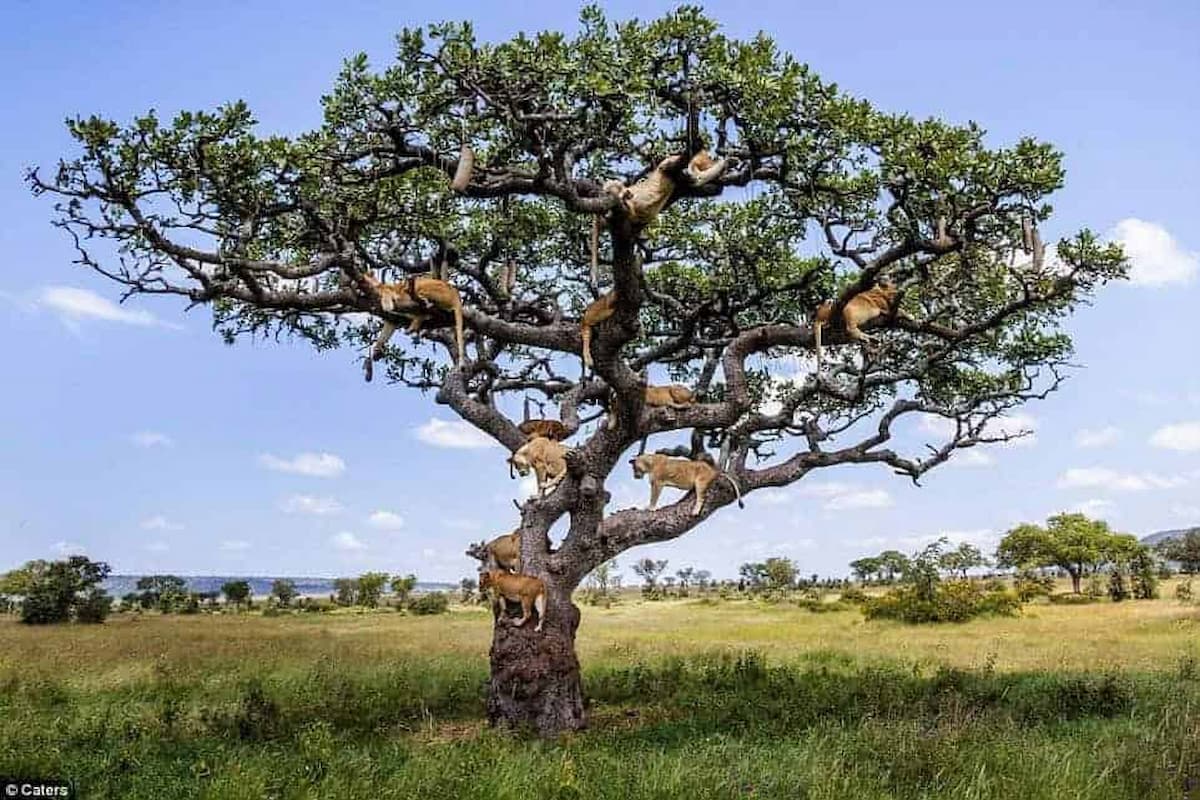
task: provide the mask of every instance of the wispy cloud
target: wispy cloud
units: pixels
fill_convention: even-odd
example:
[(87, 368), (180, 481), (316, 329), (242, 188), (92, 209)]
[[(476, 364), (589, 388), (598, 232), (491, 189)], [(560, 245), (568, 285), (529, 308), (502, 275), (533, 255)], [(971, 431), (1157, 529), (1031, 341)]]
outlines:
[(359, 539), (356, 535), (349, 531), (341, 531), (332, 537), (330, 541), (334, 548), (346, 552), (360, 551), (366, 549), (367, 545)]
[(1103, 467), (1069, 468), (1059, 477), (1058, 484), (1059, 488), (1096, 488), (1120, 492), (1137, 492), (1155, 489), (1167, 489), (1176, 488), (1187, 483), (1187, 479), (1180, 476), (1163, 476), (1152, 473), (1127, 473)]
[(438, 447), (461, 449), (470, 449), (494, 447), (498, 444), (491, 438), (465, 421), (446, 421), (436, 418), (430, 418), (427, 422), (417, 427), (415, 433), (417, 439), (427, 444)]
[(92, 291), (77, 287), (52, 285), (44, 287), (37, 291), (32, 306), (36, 309), (45, 309), (57, 315), (67, 325), (76, 328), (84, 321), (104, 321), (146, 327), (159, 327), (181, 329), (179, 325), (163, 321), (148, 311), (124, 307)]
[(848, 510), (882, 508), (893, 505), (893, 499), (887, 491), (882, 489), (867, 489), (844, 483), (833, 482), (801, 484), (800, 492), (807, 495), (822, 498), (826, 501), (821, 506), (826, 510)]
[(375, 528), (385, 530), (399, 530), (404, 527), (405, 521), (401, 515), (387, 510), (377, 510), (370, 515), (367, 520), (368, 524)]
[(1116, 443), (1121, 437), (1121, 430), (1113, 425), (1096, 429), (1082, 429), (1077, 432), (1075, 438), (1075, 445), (1082, 448), (1096, 448), (1105, 447)]
[(1150, 438), (1150, 442), (1153, 446), (1165, 449), (1187, 452), (1200, 451), (1200, 421), (1190, 421), (1165, 426), (1158, 429)]
[(1110, 500), (1098, 498), (1091, 498), (1075, 504), (1069, 510), (1074, 512), (1081, 513), (1094, 518), (1100, 518), (1108, 516), (1114, 516), (1116, 513), (1116, 506), (1114, 502)]
[(165, 434), (155, 431), (139, 431), (130, 436), (131, 442), (136, 446), (142, 448), (165, 447), (170, 447), (174, 445), (173, 439)]
[(52, 546), (52, 550), (60, 556), (86, 555), (87, 550), (84, 545), (77, 543), (65, 541), (59, 541)]
[(322, 497), (299, 494), (294, 494), (281, 501), (280, 508), (284, 513), (299, 514), (324, 515), (335, 514), (342, 510), (341, 504), (334, 497)]
[(140, 526), (143, 530), (172, 531), (182, 530), (185, 527), (181, 524), (170, 521), (164, 515), (156, 515), (147, 518), (141, 521)]
[(270, 470), (302, 475), (312, 477), (333, 478), (341, 475), (346, 469), (346, 465), (342, 458), (330, 453), (319, 453), (303, 452), (291, 458), (283, 458), (270, 454), (263, 454), (258, 457), (260, 465)]
[(1175, 238), (1161, 225), (1134, 218), (1120, 220), (1109, 234), (1109, 238), (1121, 244), (1131, 264), (1129, 275), (1130, 283), (1138, 286), (1153, 287), (1192, 282), (1200, 270), (1200, 254), (1185, 250)]

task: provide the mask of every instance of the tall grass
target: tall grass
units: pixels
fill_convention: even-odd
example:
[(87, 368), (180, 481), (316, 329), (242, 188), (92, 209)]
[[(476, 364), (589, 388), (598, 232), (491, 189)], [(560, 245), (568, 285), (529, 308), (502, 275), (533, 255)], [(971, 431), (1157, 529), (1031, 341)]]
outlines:
[[(151, 618), (104, 633), (75, 627), (49, 631), (44, 639), (0, 624), (5, 659), (0, 665), (0, 774), (68, 776), (87, 798), (734, 798), (1180, 798), (1187, 779), (1200, 776), (1200, 677), (1195, 652), (1178, 639), (1174, 657), (1149, 670), (1140, 663), (1003, 669), (1000, 654), (963, 667), (931, 650), (919, 658), (889, 659), (826, 646), (794, 654), (728, 645), (705, 647), (726, 609), (650, 603), (638, 610), (647, 627), (690, 622), (698, 646), (666, 641), (656, 648), (588, 611), (584, 667), (593, 729), (555, 743), (518, 739), (486, 729), (482, 722), (486, 655), (486, 617), (459, 613), (442, 628), (444, 647), (411, 648), (427, 621), (393, 615), (313, 621), (288, 619), (182, 620)], [(857, 614), (730, 609), (730, 615), (757, 614), (815, 635), (862, 625)], [(1158, 607), (1176, 628), (1189, 628), (1192, 619), (1165, 602)], [(1077, 627), (1087, 629), (1092, 608), (1054, 609), (1053, 614), (1079, 615)], [(1137, 640), (1147, 620), (1130, 616), (1125, 636)], [(1052, 652), (1071, 631), (1060, 624), (1058, 639), (1044, 643)], [(970, 641), (981, 635), (968, 627), (956, 629)]]

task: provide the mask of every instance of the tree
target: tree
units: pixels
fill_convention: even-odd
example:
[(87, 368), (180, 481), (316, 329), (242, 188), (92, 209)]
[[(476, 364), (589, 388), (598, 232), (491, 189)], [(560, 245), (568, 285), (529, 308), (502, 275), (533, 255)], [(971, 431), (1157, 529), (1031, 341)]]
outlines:
[(252, 593), (250, 585), (247, 580), (234, 580), (223, 583), (220, 590), (225, 597), (227, 604), (231, 604), (240, 609), (244, 604), (249, 605), (251, 599)]
[(94, 562), (84, 556), (76, 555), (60, 561), (32, 561), (5, 576), (5, 588), (22, 596), (20, 608), (21, 622), (28, 624), (49, 624), (65, 622), (73, 618), (79, 623), (102, 623), (111, 609), (111, 599), (103, 590), (100, 585), (111, 572), (109, 565), (103, 562)]
[(689, 588), (694, 580), (695, 572), (694, 567), (685, 567), (676, 571), (675, 576), (678, 581), (681, 596), (687, 596)]
[(354, 605), (357, 601), (358, 595), (358, 583), (357, 579), (349, 578), (338, 578), (333, 581), (334, 597), (334, 602), (340, 606), (346, 607)]
[(1071, 576), (1073, 593), (1080, 594), (1082, 575), (1095, 570), (1099, 565), (1115, 558), (1127, 557), (1132, 551), (1130, 540), (1136, 546), (1136, 539), (1128, 535), (1114, 534), (1105, 522), (1091, 519), (1080, 513), (1065, 513), (1050, 517), (1045, 528), (1031, 524), (1018, 525), (1009, 531), (1000, 542), (996, 555), (998, 565), (1004, 567), (1031, 568), (1053, 566), (1065, 571)]
[(357, 594), (356, 601), (358, 605), (370, 608), (378, 607), (383, 590), (389, 581), (389, 575), (381, 572), (368, 572), (359, 576), (357, 583)]
[(298, 591), (295, 582), (289, 579), (280, 578), (273, 581), (271, 589), (271, 595), (277, 599), (279, 606), (288, 607), (291, 603), (298, 595)]
[(1171, 538), (1159, 543), (1158, 548), (1163, 557), (1172, 561), (1179, 562), (1181, 572), (1191, 575), (1200, 572), (1200, 528), (1194, 528), (1187, 531), (1181, 536)]
[(417, 576), (412, 573), (402, 577), (398, 575), (394, 576), (391, 581), (391, 586), (392, 592), (396, 595), (398, 606), (404, 607), (417, 584)]
[(963, 542), (955, 549), (942, 553), (939, 560), (939, 568), (952, 573), (958, 573), (965, 580), (970, 569), (987, 566), (989, 562), (979, 548), (967, 542)]
[(620, 586), (620, 577), (617, 573), (618, 565), (616, 560), (612, 559), (596, 566), (586, 579), (586, 583), (594, 599), (605, 602), (609, 606), (610, 592)]
[(652, 595), (656, 593), (658, 576), (668, 567), (668, 560), (656, 560), (644, 558), (635, 562), (632, 567), (635, 574), (642, 578), (644, 583), (643, 594)]
[(707, 590), (710, 585), (712, 575), (709, 570), (697, 570), (694, 576), (695, 583), (700, 592), (703, 593)]
[(461, 601), (465, 604), (473, 602), (475, 600), (477, 589), (477, 580), (465, 576), (460, 582)]
[[(406, 321), (384, 307), (366, 272), (394, 281), (443, 265), (464, 300), (469, 355), (456, 364), (450, 320), (432, 308), (421, 333), (436, 351), (397, 342), (383, 353), (388, 377), (398, 385), (436, 392), (436, 400), (512, 452), (525, 442), (512, 415), (519, 393), (551, 400), (573, 441), (566, 480), (548, 497), (529, 499), (520, 508), (522, 570), (547, 582), (546, 627), (494, 625), (487, 708), (490, 720), (552, 733), (585, 725), (572, 590), (598, 565), (629, 549), (686, 535), (735, 499), (728, 481), (714, 481), (697, 515), (687, 500), (655, 509), (606, 510), (606, 481), (632, 444), (657, 433), (688, 432), (694, 453), (712, 447), (745, 494), (787, 486), (826, 468), (855, 464), (885, 466), (914, 481), (964, 449), (1019, 436), (994, 424), (1005, 412), (1057, 389), (1072, 356), (1062, 320), (1102, 284), (1126, 272), (1123, 252), (1085, 230), (1058, 243), (1049, 265), (1036, 230), (1052, 213), (1047, 199), (1063, 183), (1062, 154), (1028, 137), (1004, 148), (987, 145), (982, 128), (883, 112), (823, 81), (765, 37), (735, 41), (695, 7), (683, 7), (656, 21), (615, 24), (588, 6), (577, 36), (525, 35), (497, 44), (478, 42), (470, 24), (444, 24), (400, 34), (396, 62), (376, 74), (362, 54), (348, 60), (324, 104), (321, 127), (294, 137), (261, 134), (244, 102), (160, 121), (152, 112), (124, 126), (96, 116), (67, 123), (78, 149), (50, 174), (27, 173), (32, 191), (57, 197), (56, 223), (71, 235), (80, 263), (117, 283), (127, 295), (173, 295), (212, 308), (215, 328), (228, 341), (290, 333), (326, 350), (371, 342), (381, 320)], [(811, 310), (828, 298), (836, 311), (883, 276), (897, 280), (904, 312), (872, 321), (881, 345), (863, 359), (837, 324), (826, 330), (826, 370), (801, 382), (774, 380), (768, 356), (812, 351)], [(605, 181), (635, 181), (665, 158), (673, 190), (653, 227), (634, 219)], [(661, 365), (702, 400), (685, 409), (643, 407), (645, 369)], [(603, 289), (612, 291), (611, 316), (594, 328), (592, 373), (579, 376), (580, 313)], [(929, 414), (945, 423), (936, 441), (906, 454), (892, 436), (897, 423)], [(682, 167), (705, 145), (727, 160), (703, 185)], [(465, 141), (481, 165), (457, 194), (447, 187)], [(602, 214), (604, 233), (595, 277), (589, 269), (589, 231)], [(613, 424), (582, 429), (581, 412), (610, 405)], [(552, 551), (548, 531), (569, 518), (565, 539)], [(776, 446), (795, 436), (800, 448)]]
[(886, 550), (877, 557), (879, 568), (880, 579), (892, 584), (900, 576), (910, 569), (910, 561), (908, 556), (896, 550)]
[(151, 575), (139, 578), (134, 587), (140, 592), (140, 603), (143, 608), (155, 608), (164, 613), (170, 613), (179, 609), (187, 600), (187, 585), (185, 580), (177, 576), (171, 575)]
[(763, 564), (763, 575), (768, 589), (779, 591), (791, 589), (795, 583), (798, 570), (795, 564), (789, 558), (770, 557)]
[(879, 559), (875, 557), (864, 557), (851, 562), (849, 565), (852, 571), (860, 582), (865, 584), (870, 581), (871, 577), (879, 573), (881, 569)]

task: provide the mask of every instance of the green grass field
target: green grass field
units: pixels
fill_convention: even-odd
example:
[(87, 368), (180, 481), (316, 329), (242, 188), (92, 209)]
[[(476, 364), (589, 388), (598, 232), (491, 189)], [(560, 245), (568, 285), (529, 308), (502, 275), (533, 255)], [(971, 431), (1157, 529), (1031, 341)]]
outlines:
[(481, 722), (491, 616), (483, 609), (459, 608), (444, 617), (413, 617), (392, 612), (310, 615), (116, 616), (103, 626), (33, 629), (5, 620), (0, 626), (0, 775), (69, 776), (85, 798), (1006, 798), (1182, 798), (1191, 779), (1200, 798), (1200, 612), (1165, 600), (1082, 606), (1031, 605), (1021, 617), (926, 628), (863, 620), (857, 610), (816, 614), (787, 604), (627, 601), (609, 610), (584, 607), (579, 642), (591, 704), (591, 730), (553, 743), (492, 732)]

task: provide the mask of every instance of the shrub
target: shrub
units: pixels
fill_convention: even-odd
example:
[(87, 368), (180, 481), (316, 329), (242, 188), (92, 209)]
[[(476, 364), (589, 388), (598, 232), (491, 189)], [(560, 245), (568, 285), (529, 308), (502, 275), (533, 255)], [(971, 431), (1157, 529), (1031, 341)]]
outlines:
[(1051, 603), (1061, 605), (1084, 605), (1099, 602), (1100, 597), (1087, 594), (1060, 593), (1058, 594), (1051, 594), (1048, 598)]
[(410, 601), (408, 605), (408, 611), (418, 615), (433, 615), (445, 613), (449, 606), (449, 597), (443, 592), (430, 592), (419, 596)]
[(75, 618), (77, 622), (88, 624), (96, 624), (103, 623), (111, 611), (113, 599), (100, 588), (94, 587), (75, 601)]
[(911, 623), (963, 622), (984, 615), (1014, 616), (1019, 610), (1020, 602), (1015, 594), (1006, 590), (988, 592), (981, 586), (969, 581), (956, 580), (937, 583), (932, 586), (932, 597), (915, 586), (905, 586), (891, 590), (881, 597), (868, 598), (862, 607), (867, 619), (894, 619)]
[(1175, 598), (1181, 602), (1190, 603), (1193, 599), (1193, 593), (1192, 580), (1189, 576), (1185, 581), (1180, 582), (1175, 588)]
[(863, 589), (857, 586), (848, 586), (840, 592), (840, 600), (849, 603), (860, 604), (866, 602), (869, 598)]
[(1033, 570), (1020, 570), (1014, 580), (1014, 590), (1019, 600), (1023, 603), (1029, 602), (1040, 596), (1049, 596), (1053, 591), (1055, 583), (1053, 576), (1043, 574)]

